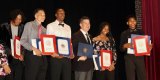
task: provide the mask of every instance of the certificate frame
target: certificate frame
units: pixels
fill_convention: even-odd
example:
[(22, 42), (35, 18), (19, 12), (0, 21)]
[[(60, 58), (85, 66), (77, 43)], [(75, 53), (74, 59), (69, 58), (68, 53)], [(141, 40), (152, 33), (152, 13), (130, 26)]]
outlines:
[[(149, 47), (148, 36), (138, 36), (133, 38), (134, 49), (135, 53), (134, 51), (135, 55), (136, 56), (140, 56), (149, 55), (150, 53)], [(144, 47), (142, 48), (145, 49), (144, 51), (140, 51), (143, 49), (141, 48), (140, 50), (140, 47)], [(141, 39), (141, 44), (140, 42)], [(143, 41), (143, 42), (142, 43), (142, 41)], [(145, 42), (144, 43), (144, 41), (145, 41)], [(138, 50), (138, 48), (139, 48), (139, 49)]]
[[(20, 58), (21, 54), (22, 47), (20, 43), (20, 38), (17, 36), (15, 36), (14, 41), (13, 45), (14, 43), (14, 57), (19, 58)], [(18, 49), (20, 51), (17, 51), (17, 47)]]
[(78, 45), (77, 57), (78, 56), (87, 56), (87, 58), (92, 58), (93, 52), (93, 45), (85, 43), (83, 43), (79, 42)]
[[(57, 54), (56, 40), (56, 39), (55, 35), (41, 35), (40, 41), (41, 40), (42, 51), (42, 55), (48, 55)], [(46, 46), (48, 46), (48, 48), (52, 49), (52, 51), (48, 51), (46, 50)], [(48, 43), (46, 43), (46, 41), (48, 38)]]
[[(71, 48), (72, 50), (72, 45), (71, 47), (72, 43), (71, 45), (71, 39), (70, 38), (60, 37), (56, 37), (57, 47), (57, 52), (60, 56), (69, 57), (71, 55), (72, 51)], [(64, 52), (67, 51), (66, 53)], [(63, 41), (64, 41), (64, 42), (63, 43)], [(67, 44), (68, 44), (68, 45), (67, 46)]]
[[(108, 69), (112, 63), (112, 51), (110, 50), (100, 50), (101, 60), (101, 67), (107, 69)], [(106, 54), (110, 54), (106, 56), (109, 56), (110, 60), (109, 58), (110, 62), (109, 60), (107, 65), (104, 64), (105, 53)]]
[(101, 60), (99, 59), (101, 59), (100, 56), (101, 55), (92, 55), (94, 64), (95, 70), (101, 70)]

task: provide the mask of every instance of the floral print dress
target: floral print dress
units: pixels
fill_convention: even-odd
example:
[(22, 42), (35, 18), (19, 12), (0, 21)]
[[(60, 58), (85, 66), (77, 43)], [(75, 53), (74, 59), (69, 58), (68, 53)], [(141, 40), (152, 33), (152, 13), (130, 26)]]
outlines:
[(100, 41), (93, 41), (93, 45), (94, 53), (95, 55), (99, 55), (100, 54), (100, 50), (111, 50), (112, 52), (112, 58), (113, 60), (112, 61), (116, 62), (117, 58), (116, 49), (115, 45), (115, 41), (112, 42), (112, 43), (109, 41), (102, 41), (98, 40)]
[(4, 47), (1, 43), (0, 45), (0, 76), (5, 76), (6, 74), (2, 66), (3, 65), (8, 65), (7, 55), (5, 54), (4, 53), (5, 49), (4, 51)]

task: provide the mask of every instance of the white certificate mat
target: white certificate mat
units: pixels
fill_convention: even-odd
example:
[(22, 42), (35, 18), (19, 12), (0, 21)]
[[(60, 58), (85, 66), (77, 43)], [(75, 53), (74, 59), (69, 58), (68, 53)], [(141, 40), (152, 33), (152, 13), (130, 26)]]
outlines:
[(111, 65), (111, 60), (110, 62), (111, 58), (111, 57), (110, 53), (104, 52), (102, 58), (103, 56), (102, 60), (103, 58), (102, 63), (103, 61), (103, 66), (108, 67)]
[(13, 39), (10, 39), (11, 47), (11, 53), (13, 57), (14, 55), (14, 44)]
[(54, 47), (53, 38), (43, 38), (44, 44), (44, 52), (55, 52)]
[(57, 40), (58, 50), (59, 54), (65, 55), (69, 55), (70, 51), (68, 50), (70, 49), (69, 46), (68, 41), (64, 39), (59, 39)]
[[(37, 40), (36, 39), (32, 39), (31, 42), (33, 47), (38, 48), (37, 44)], [(36, 55), (35, 51), (33, 51), (33, 55)]]
[(137, 52), (138, 53), (142, 53), (147, 52), (146, 41), (145, 39), (139, 39), (135, 40), (135, 41)]

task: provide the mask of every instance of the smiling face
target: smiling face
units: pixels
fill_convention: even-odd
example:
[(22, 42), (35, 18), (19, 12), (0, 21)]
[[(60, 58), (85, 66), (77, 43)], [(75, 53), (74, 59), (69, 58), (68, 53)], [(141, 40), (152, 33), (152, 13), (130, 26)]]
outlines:
[(22, 20), (22, 15), (18, 14), (20, 15), (16, 15), (18, 16), (13, 20), (11, 22), (13, 25), (18, 26), (21, 24)]
[(39, 10), (35, 15), (35, 18), (39, 23), (44, 22), (45, 18), (45, 12), (43, 10)]
[(101, 34), (105, 35), (109, 33), (109, 26), (108, 25), (104, 25), (106, 26), (102, 29)]
[(89, 19), (85, 19), (80, 22), (80, 26), (83, 31), (88, 32), (90, 29), (90, 20)]
[(134, 17), (130, 17), (128, 20), (127, 25), (128, 25), (130, 29), (135, 29), (136, 27), (137, 22), (135, 18)]
[(55, 15), (57, 20), (63, 22), (63, 21), (65, 17), (65, 11), (63, 9), (59, 9), (57, 10)]

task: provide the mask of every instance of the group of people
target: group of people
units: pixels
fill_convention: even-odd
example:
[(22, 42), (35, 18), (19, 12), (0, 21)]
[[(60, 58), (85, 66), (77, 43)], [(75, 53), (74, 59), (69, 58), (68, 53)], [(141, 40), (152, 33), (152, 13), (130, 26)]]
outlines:
[[(55, 11), (55, 15), (56, 19), (54, 22), (48, 24), (45, 29), (42, 24), (45, 20), (45, 13), (44, 9), (40, 8), (36, 9), (34, 13), (34, 18), (36, 18), (32, 21), (28, 22), (24, 25), (21, 24), (24, 19), (24, 15), (22, 11), (18, 10), (11, 11), (11, 15), (10, 22), (8, 23), (1, 24), (0, 29), (0, 80), (46, 80), (46, 77), (50, 77), (47, 79), (54, 80), (70, 80), (74, 75), (74, 80), (92, 80), (93, 74), (94, 72), (96, 80), (115, 80), (115, 65), (117, 61), (117, 55), (115, 41), (110, 31), (111, 28), (109, 23), (108, 22), (104, 22), (100, 24), (100, 30), (97, 36), (93, 38), (92, 37), (88, 32), (89, 31), (91, 27), (90, 25), (90, 21), (89, 17), (85, 16), (81, 17), (80, 20), (79, 24), (80, 28), (76, 33), (72, 34), (71, 33), (71, 27), (64, 22), (65, 17), (65, 13), (64, 9), (60, 8), (59, 8)], [(136, 28), (136, 17), (132, 16), (131, 16), (127, 18), (127, 23), (129, 27), (129, 29), (123, 32), (121, 36), (121, 40), (120, 49), (121, 51), (126, 53), (125, 57), (126, 71), (127, 80), (136, 80), (136, 75), (138, 80), (146, 80), (146, 76), (144, 60), (144, 56), (142, 56), (138, 57), (132, 54), (127, 54), (126, 49), (132, 47), (132, 45), (128, 42), (128, 38), (130, 38), (132, 33), (141, 35), (144, 33), (137, 29)], [(61, 56), (57, 54), (54, 54), (50, 56), (44, 56), (40, 50), (31, 45), (31, 39), (35, 39), (40, 38), (40, 34), (45, 34), (58, 36), (61, 37), (70, 38), (72, 42), (73, 50), (73, 54), (68, 57)], [(79, 43), (83, 43), (93, 45), (94, 53), (92, 54), (100, 54), (100, 50), (111, 50), (113, 54), (112, 57), (112, 61), (111, 66), (107, 69), (103, 68), (99, 70), (95, 71), (94, 68), (93, 59), (86, 56), (77, 56), (78, 49), (78, 45)], [(16, 36), (20, 37), (20, 42), (22, 46), (22, 53), (20, 57), (18, 59), (11, 55), (12, 54), (11, 45), (10, 39), (14, 39), (15, 37)], [(36, 55), (33, 54), (33, 50), (34, 51)], [(72, 71), (74, 71), (74, 73), (72, 76)], [(49, 70), (49, 73), (47, 73), (47, 70)]]

